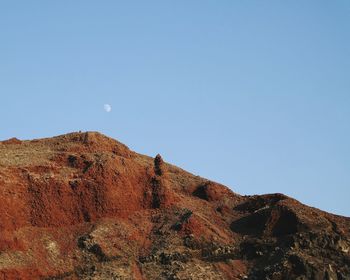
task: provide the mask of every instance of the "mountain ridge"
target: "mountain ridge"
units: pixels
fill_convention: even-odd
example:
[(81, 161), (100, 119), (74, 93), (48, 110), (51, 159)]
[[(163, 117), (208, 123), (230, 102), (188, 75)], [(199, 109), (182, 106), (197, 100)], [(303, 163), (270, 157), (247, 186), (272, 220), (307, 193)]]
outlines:
[(277, 279), (350, 279), (350, 218), (331, 214), (303, 204), (294, 199), (282, 194), (243, 196), (218, 183), (194, 175), (180, 168), (164, 162), (160, 155), (153, 158), (131, 151), (126, 145), (97, 132), (75, 132), (49, 138), (22, 141), (14, 138), (0, 142), (0, 253), (0, 279)]

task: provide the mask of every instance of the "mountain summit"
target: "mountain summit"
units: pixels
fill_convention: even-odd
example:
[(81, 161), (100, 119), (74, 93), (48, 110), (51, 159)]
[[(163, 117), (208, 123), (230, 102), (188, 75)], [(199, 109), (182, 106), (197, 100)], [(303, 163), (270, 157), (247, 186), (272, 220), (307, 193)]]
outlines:
[(0, 279), (209, 279), (350, 279), (350, 219), (332, 214), (310, 207), (282, 194), (242, 196), (215, 182), (196, 176), (165, 162), (159, 154), (154, 158), (135, 153), (119, 142), (96, 132), (68, 134), (46, 139), (23, 141), (13, 138), (0, 143)]

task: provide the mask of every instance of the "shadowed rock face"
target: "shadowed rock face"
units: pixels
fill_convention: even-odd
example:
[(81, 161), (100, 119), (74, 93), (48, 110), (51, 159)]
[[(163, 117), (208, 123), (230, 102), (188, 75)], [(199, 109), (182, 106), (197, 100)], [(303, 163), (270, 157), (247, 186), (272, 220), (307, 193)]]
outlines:
[(219, 184), (199, 177), (164, 162), (160, 155), (152, 158), (130, 151), (125, 145), (96, 132), (74, 133), (46, 139), (23, 141), (14, 138), (0, 143), (0, 279), (211, 279), (350, 279), (350, 219), (330, 214), (304, 205), (293, 199), (281, 194), (273, 194), (257, 196), (242, 196)]

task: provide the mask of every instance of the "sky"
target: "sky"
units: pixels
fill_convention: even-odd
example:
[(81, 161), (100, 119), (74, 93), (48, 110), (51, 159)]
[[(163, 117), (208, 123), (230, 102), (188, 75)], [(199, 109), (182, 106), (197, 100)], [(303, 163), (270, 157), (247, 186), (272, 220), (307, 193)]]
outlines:
[(106, 0), (96, 1), (84, 0), (68, 1), (12, 0), (0, 2), (0, 140), (16, 137), (22, 139), (49, 137), (75, 131), (99, 131), (128, 145), (132, 150), (152, 156), (160, 153), (165, 160), (193, 173), (227, 185), (235, 192), (242, 194), (284, 193), (306, 204), (341, 215), (350, 216), (350, 4), (347, 0), (328, 1), (324, 0), (248, 1), (228, 0), (214, 1), (200, 0), (118, 1)]

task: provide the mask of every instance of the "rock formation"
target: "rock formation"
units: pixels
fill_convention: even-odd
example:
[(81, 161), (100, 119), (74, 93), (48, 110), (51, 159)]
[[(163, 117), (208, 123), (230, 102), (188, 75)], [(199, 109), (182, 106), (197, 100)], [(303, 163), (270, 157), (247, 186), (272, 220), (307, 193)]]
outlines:
[(225, 279), (350, 279), (350, 219), (312, 208), (282, 194), (274, 194), (255, 196), (242, 196), (219, 184), (191, 174), (175, 166), (165, 163), (158, 154), (154, 159), (131, 151), (124, 145), (97, 132), (73, 133), (51, 138), (27, 141), (12, 139), (0, 143), (0, 279)]

